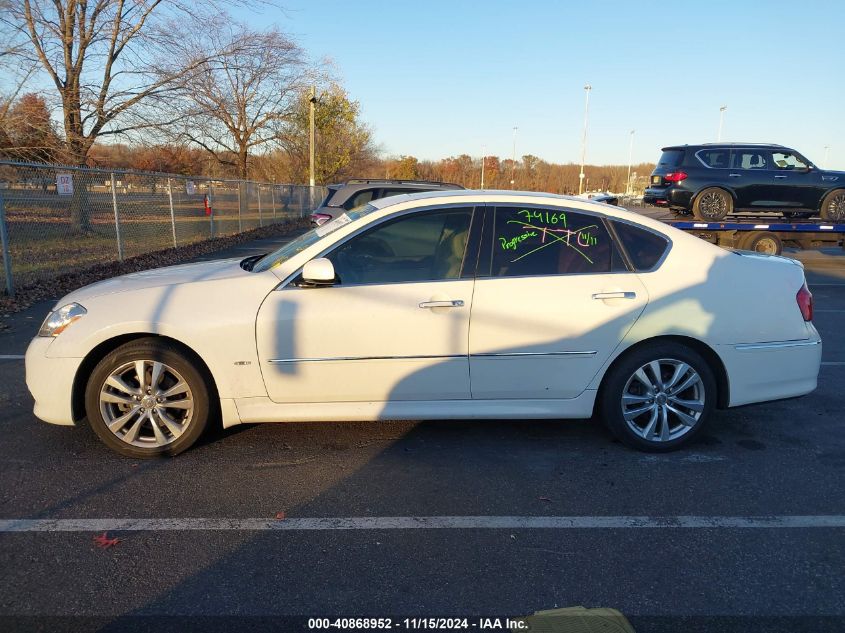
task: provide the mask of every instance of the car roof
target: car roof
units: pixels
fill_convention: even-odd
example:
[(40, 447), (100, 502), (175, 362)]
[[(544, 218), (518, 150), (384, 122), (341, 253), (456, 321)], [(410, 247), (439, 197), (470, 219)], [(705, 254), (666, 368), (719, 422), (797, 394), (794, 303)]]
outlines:
[(660, 151), (677, 150), (681, 150), (691, 148), (717, 148), (721, 147), (730, 148), (766, 148), (791, 149), (783, 145), (768, 143), (752, 143), (730, 142), (721, 143), (721, 142), (715, 143), (688, 144), (663, 147)]
[(341, 206), (354, 195), (361, 191), (378, 187), (401, 189), (412, 191), (421, 189), (426, 190), (443, 190), (464, 189), (461, 185), (452, 183), (418, 180), (365, 179), (354, 179), (344, 183), (328, 185), (330, 197), (327, 203), (331, 206)]

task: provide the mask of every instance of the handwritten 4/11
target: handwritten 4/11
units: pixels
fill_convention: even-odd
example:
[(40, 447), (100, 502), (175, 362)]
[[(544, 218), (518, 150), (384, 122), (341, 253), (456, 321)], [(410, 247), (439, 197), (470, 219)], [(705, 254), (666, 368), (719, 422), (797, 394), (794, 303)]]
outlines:
[(589, 229), (597, 229), (597, 225), (589, 225), (576, 230), (564, 229), (557, 229), (546, 227), (538, 227), (519, 220), (509, 220), (508, 224), (519, 224), (525, 232), (509, 240), (499, 236), (501, 247), (505, 250), (516, 250), (518, 244), (532, 236), (536, 237), (539, 231), (541, 235), (541, 245), (527, 252), (510, 262), (513, 263), (554, 244), (562, 244), (574, 250), (591, 264), (595, 262), (578, 247), (585, 248), (598, 244), (597, 238), (590, 233)]

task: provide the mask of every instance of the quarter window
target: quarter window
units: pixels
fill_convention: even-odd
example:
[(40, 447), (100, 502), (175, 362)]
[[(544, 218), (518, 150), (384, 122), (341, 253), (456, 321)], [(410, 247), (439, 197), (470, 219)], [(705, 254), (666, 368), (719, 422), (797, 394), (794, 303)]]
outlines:
[(620, 269), (621, 262), (615, 254), (615, 249), (601, 218), (560, 208), (546, 208), (499, 207), (494, 210), (492, 239), (488, 241), (486, 252), (492, 251), (490, 274), (495, 277), (553, 275), (587, 273), (605, 273)]
[(696, 155), (705, 166), (712, 168), (729, 168), (729, 150), (724, 148), (719, 149), (707, 149), (699, 151)]
[(614, 222), (614, 228), (635, 269), (639, 272), (653, 270), (668, 248), (668, 240), (652, 232), (624, 222)]
[(332, 261), (340, 284), (378, 284), (456, 279), (461, 277), (472, 214), (472, 208), (462, 208), (419, 213), (387, 222), (351, 239), (325, 256)]
[(372, 201), (375, 190), (371, 189), (367, 189), (359, 192), (355, 195), (342, 206), (348, 210), (350, 210)]

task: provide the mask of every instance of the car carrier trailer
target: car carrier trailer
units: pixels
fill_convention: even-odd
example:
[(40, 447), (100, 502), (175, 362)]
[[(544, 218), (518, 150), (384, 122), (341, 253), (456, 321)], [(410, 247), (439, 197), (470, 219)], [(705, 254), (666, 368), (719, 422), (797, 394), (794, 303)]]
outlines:
[(768, 254), (781, 254), (783, 247), (814, 248), (836, 246), (845, 246), (845, 224), (823, 222), (812, 220), (792, 220), (786, 223), (780, 218), (762, 217), (758, 215), (734, 215), (724, 221), (716, 222), (709, 222), (673, 217), (653, 217), (658, 220), (679, 229), (693, 233), (698, 237), (723, 247), (755, 251)]

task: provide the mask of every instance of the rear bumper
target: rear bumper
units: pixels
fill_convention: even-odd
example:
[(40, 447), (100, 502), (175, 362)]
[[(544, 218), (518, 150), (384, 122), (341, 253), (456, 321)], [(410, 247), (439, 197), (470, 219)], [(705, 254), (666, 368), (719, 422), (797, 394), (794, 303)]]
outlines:
[(689, 210), (692, 198), (692, 192), (675, 186), (669, 186), (665, 187), (650, 187), (644, 190), (643, 203), (657, 206), (679, 208)]
[(726, 367), (730, 383), (729, 407), (806, 395), (816, 389), (822, 353), (822, 342), (814, 327), (810, 326), (812, 334), (810, 338), (803, 340), (720, 346), (719, 352)]
[(35, 401), (33, 413), (36, 417), (48, 423), (60, 425), (74, 425), (72, 406), (72, 394), (74, 378), (83, 359), (79, 358), (50, 358), (45, 353), (54, 339), (45, 337), (35, 337), (26, 350), (25, 361), (26, 384)]

